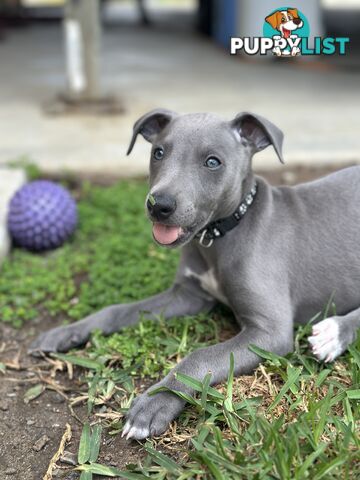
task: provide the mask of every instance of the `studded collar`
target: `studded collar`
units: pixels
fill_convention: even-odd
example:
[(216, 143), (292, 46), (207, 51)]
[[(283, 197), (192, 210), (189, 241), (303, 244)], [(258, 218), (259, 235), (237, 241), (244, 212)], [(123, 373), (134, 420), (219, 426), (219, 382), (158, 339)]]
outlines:
[(210, 223), (194, 236), (198, 239), (201, 246), (205, 248), (209, 248), (217, 238), (221, 238), (229, 231), (237, 226), (252, 204), (257, 194), (258, 186), (256, 182), (248, 194), (247, 193), (239, 206), (231, 215)]

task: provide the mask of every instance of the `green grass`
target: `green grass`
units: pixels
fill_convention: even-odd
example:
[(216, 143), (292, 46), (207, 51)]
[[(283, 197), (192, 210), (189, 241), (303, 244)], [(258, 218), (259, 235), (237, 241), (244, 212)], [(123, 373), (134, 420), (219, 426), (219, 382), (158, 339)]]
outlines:
[(154, 245), (151, 236), (151, 228), (144, 215), (144, 201), (147, 190), (145, 182), (125, 182), (109, 188), (104, 188), (84, 186), (79, 204), (80, 226), (73, 240), (57, 251), (44, 255), (35, 255), (16, 249), (11, 258), (3, 264), (0, 280), (0, 319), (15, 326), (21, 326), (24, 321), (36, 318), (40, 312), (50, 315), (76, 320), (102, 307), (115, 303), (137, 300), (153, 294), (170, 285), (175, 271), (178, 257), (178, 251), (162, 250)]
[[(285, 358), (264, 351), (256, 350), (265, 362), (253, 375), (232, 379), (231, 358), (229, 380), (215, 389), (209, 387), (209, 376), (199, 382), (184, 376), (179, 379), (193, 386), (197, 392), (195, 398), (187, 398), (189, 405), (167, 435), (144, 443), (147, 459), (123, 472), (98, 463), (101, 428), (85, 424), (80, 444), (78, 468), (82, 479), (91, 479), (94, 474), (136, 479), (287, 479), (291, 480), (350, 479), (359, 477), (360, 471), (360, 366), (359, 341), (335, 363), (324, 365), (317, 362), (308, 351), (306, 339), (310, 326), (298, 328), (295, 352)], [(18, 327), (39, 317), (47, 318), (56, 317), (67, 321), (76, 320), (91, 312), (110, 304), (140, 299), (164, 289), (171, 283), (178, 259), (178, 252), (159, 249), (152, 242), (150, 228), (144, 214), (144, 200), (147, 189), (144, 182), (123, 182), (108, 188), (84, 185), (79, 195), (80, 226), (73, 240), (57, 251), (43, 255), (35, 255), (17, 250), (4, 264), (0, 279), (0, 319)], [(224, 331), (229, 335), (233, 328), (227, 311), (219, 309), (211, 314), (159, 322), (142, 321), (139, 325), (106, 338), (96, 331), (86, 349), (57, 357), (79, 366), (83, 380), (88, 387), (84, 397), (92, 424), (96, 418), (110, 435), (116, 435), (121, 431), (124, 416), (134, 396), (145, 388), (141, 385), (154, 382), (190, 351), (221, 339)], [(45, 389), (38, 385), (38, 391), (29, 393), (29, 401)]]
[[(233, 378), (231, 357), (229, 361), (230, 371), (228, 381), (217, 389), (209, 387), (209, 375), (201, 382), (179, 374), (179, 380), (195, 389), (195, 398), (184, 396), (189, 405), (172, 429), (173, 440), (168, 432), (165, 443), (162, 437), (145, 443), (144, 448), (149, 455), (143, 464), (130, 465), (127, 471), (110, 470), (98, 464), (78, 467), (88, 472), (137, 479), (235, 479), (284, 479), (288, 480), (353, 479), (358, 477), (360, 470), (360, 369), (359, 340), (335, 363), (328, 365), (319, 364), (308, 352), (306, 339), (310, 329), (309, 325), (297, 329), (296, 351), (284, 358), (251, 346), (264, 360), (264, 364), (251, 376)], [(89, 414), (93, 408), (108, 406), (99, 417), (109, 419), (105, 424), (111, 434), (118, 434), (123, 426), (122, 413), (126, 412), (137, 389), (133, 379), (139, 379), (139, 371), (132, 370), (131, 366), (136, 364), (139, 354), (135, 351), (131, 361), (128, 351), (122, 358), (122, 342), (113, 344), (97, 334), (93, 338), (93, 345), (79, 356), (57, 355), (61, 359), (88, 367), (87, 379), (89, 386)], [(136, 345), (149, 345), (149, 336), (167, 333), (173, 340), (171, 351), (152, 350), (154, 363), (168, 367), (167, 359), (180, 350), (182, 336), (180, 324), (175, 321), (166, 326), (161, 322), (153, 329), (149, 329), (148, 321), (131, 333)], [(147, 340), (143, 344), (141, 339), (146, 331)], [(115, 420), (114, 412), (121, 412)], [(115, 385), (122, 385), (116, 392)]]

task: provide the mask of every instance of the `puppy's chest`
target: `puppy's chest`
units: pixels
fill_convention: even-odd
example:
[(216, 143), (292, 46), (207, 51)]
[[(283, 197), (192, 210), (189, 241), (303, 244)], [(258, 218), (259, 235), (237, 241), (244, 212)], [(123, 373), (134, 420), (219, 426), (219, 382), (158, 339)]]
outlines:
[(208, 270), (200, 274), (190, 269), (192, 268), (187, 267), (185, 271), (185, 276), (194, 278), (198, 280), (202, 289), (215, 298), (219, 301), (229, 306), (229, 303), (222, 289), (218, 278), (215, 273), (215, 269), (211, 268)]

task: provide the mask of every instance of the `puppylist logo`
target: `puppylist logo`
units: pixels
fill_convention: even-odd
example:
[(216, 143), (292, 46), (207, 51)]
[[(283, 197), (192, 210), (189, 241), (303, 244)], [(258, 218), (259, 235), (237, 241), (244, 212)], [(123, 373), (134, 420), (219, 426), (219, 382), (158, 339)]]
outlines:
[(296, 8), (288, 7), (281, 7), (271, 12), (265, 19), (263, 26), (263, 37), (231, 37), (231, 43), (230, 52), (232, 56), (242, 52), (248, 55), (266, 55), (271, 52), (278, 57), (295, 57), (301, 55), (332, 55), (337, 54), (342, 55), (346, 55), (346, 48), (349, 41), (349, 37), (314, 37), (313, 46), (309, 44), (310, 26), (308, 21), (303, 13)]

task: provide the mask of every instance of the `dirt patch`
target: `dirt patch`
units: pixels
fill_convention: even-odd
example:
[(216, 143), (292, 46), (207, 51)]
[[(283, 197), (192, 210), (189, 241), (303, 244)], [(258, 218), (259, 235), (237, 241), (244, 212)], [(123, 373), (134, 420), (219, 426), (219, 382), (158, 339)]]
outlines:
[[(83, 388), (78, 381), (80, 371), (75, 370), (74, 378), (71, 382), (65, 372), (59, 372), (53, 377), (54, 369), (49, 362), (42, 359), (34, 359), (26, 354), (26, 349), (33, 337), (45, 329), (49, 328), (49, 322), (44, 321), (33, 327), (20, 331), (0, 324), (0, 361), (9, 365), (5, 375), (0, 374), (0, 478), (18, 480), (38, 480), (43, 477), (53, 456), (58, 449), (67, 424), (71, 426), (72, 438), (66, 447), (66, 462), (58, 462), (59, 468), (54, 471), (53, 479), (73, 480), (79, 478), (78, 473), (72, 471), (71, 463), (75, 463), (82, 426), (79, 420), (86, 421), (86, 410), (84, 406), (74, 407), (73, 412), (69, 409), (69, 400), (80, 393)], [(129, 463), (136, 463), (142, 454), (140, 445), (133, 442), (127, 442), (118, 435), (114, 437), (104, 434), (99, 461), (122, 469)], [(26, 403), (26, 392), (32, 387), (41, 383), (49, 386), (39, 397)], [(53, 386), (45, 382), (51, 382), (58, 391), (52, 390)], [(58, 319), (57, 324), (62, 322)]]
[[(72, 471), (71, 462), (76, 462), (76, 455), (82, 426), (81, 422), (87, 419), (85, 406), (74, 407), (73, 412), (69, 407), (69, 400), (78, 394), (84, 388), (78, 380), (80, 372), (75, 369), (73, 381), (69, 379), (66, 372), (54, 372), (54, 365), (43, 359), (35, 359), (27, 355), (26, 350), (30, 342), (38, 333), (61, 323), (62, 319), (51, 320), (44, 318), (25, 326), (22, 330), (16, 330), (0, 323), (0, 362), (9, 364), (5, 374), (0, 374), (0, 479), (37, 480), (43, 477), (54, 454), (58, 449), (67, 424), (71, 425), (72, 435), (71, 441), (66, 447), (67, 463), (59, 462), (60, 468), (54, 472), (53, 478), (70, 480), (78, 478), (78, 474)], [(104, 434), (99, 462), (122, 469), (129, 463), (135, 463), (145, 455), (141, 445), (134, 442), (128, 442), (119, 435), (113, 436)], [(311, 168), (299, 167), (262, 173), (272, 184), (295, 184), (316, 178), (333, 171), (337, 168), (331, 167)], [(49, 387), (38, 397), (25, 404), (26, 392), (32, 387), (41, 383)]]

